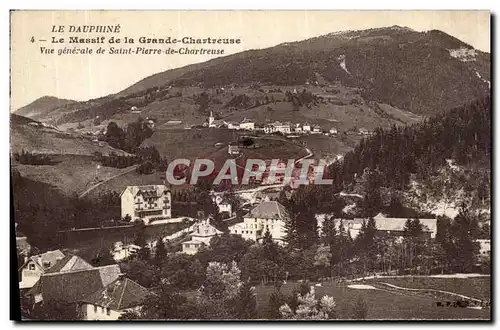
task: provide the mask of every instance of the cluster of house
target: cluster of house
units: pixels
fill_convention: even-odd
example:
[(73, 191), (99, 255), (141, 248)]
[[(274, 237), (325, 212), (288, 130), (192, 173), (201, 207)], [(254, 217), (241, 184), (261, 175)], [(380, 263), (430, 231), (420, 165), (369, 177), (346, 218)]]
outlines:
[(138, 309), (150, 293), (146, 288), (127, 278), (121, 273), (119, 265), (116, 264), (98, 267), (94, 267), (76, 255), (65, 254), (59, 250), (55, 250), (26, 258), (25, 262), (19, 269), (19, 275), (20, 279), (19, 286), (22, 293), (33, 305), (40, 304), (50, 304), (54, 302), (64, 303), (73, 308), (78, 318), (84, 320), (116, 320), (125, 312)]
[(322, 127), (318, 125), (312, 125), (308, 123), (300, 124), (302, 123), (297, 123), (293, 124), (288, 122), (283, 123), (279, 121), (263, 125), (260, 125), (249, 119), (245, 118), (240, 122), (227, 121), (223, 120), (216, 120), (211, 112), (206, 125), (211, 128), (225, 128), (235, 130), (241, 130), (260, 131), (266, 134), (280, 133), (285, 135), (296, 134), (317, 134), (334, 135), (338, 134), (338, 130), (334, 126), (327, 131), (322, 129)]
[[(28, 257), (31, 248), (24, 236), (20, 235), (16, 239), (18, 253), (25, 256), (22, 266), (18, 270), (20, 291), (34, 304), (49, 304), (53, 301), (63, 302), (73, 306), (79, 318), (85, 320), (116, 320), (125, 312), (139, 309), (150, 293), (147, 289), (123, 275), (118, 264), (95, 267), (76, 255), (65, 254), (59, 250), (51, 251)], [(241, 218), (234, 217), (234, 212), (230, 199), (220, 194), (210, 194), (221, 212), (225, 212), (229, 217), (227, 221), (229, 233), (257, 242), (261, 242), (266, 232), (270, 233), (273, 241), (282, 246), (286, 235), (286, 223), (290, 216), (284, 206), (277, 201), (281, 191), (270, 190), (253, 192), (248, 212)], [(128, 186), (121, 195), (122, 203), (122, 216), (130, 216), (132, 221), (139, 219), (147, 223), (159, 217), (171, 217), (171, 192), (165, 185)], [(210, 218), (203, 218), (182, 231), (188, 238), (182, 243), (182, 253), (196, 254), (202, 246), (209, 246), (212, 238), (223, 233), (210, 223)], [(380, 213), (374, 217), (377, 232), (393, 236), (398, 240), (402, 240), (407, 218), (392, 218)], [(334, 221), (337, 228), (342, 224), (353, 239), (360, 233), (365, 218), (343, 219), (328, 219), (326, 215), (317, 215), (319, 232), (326, 221)], [(126, 245), (118, 241), (111, 250), (116, 261), (135, 255), (141, 247), (132, 244)], [(430, 238), (435, 238), (437, 231), (437, 218), (419, 219), (423, 226), (423, 232)], [(481, 256), (489, 256), (491, 249), (489, 240), (479, 240)], [(290, 191), (285, 190), (285, 194), (290, 195)]]

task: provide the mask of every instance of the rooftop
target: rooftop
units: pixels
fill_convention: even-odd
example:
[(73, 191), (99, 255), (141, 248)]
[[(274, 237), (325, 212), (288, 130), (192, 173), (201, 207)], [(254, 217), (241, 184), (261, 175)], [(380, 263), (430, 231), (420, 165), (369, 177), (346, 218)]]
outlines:
[(254, 208), (247, 214), (243, 217), (248, 218), (252, 218), (273, 219), (278, 219), (283, 220), (288, 217), (287, 211), (283, 205), (276, 201), (264, 201)]
[(98, 267), (89, 269), (50, 273), (42, 275), (38, 281), (28, 294), (33, 295), (41, 294), (43, 300), (47, 301), (54, 300), (58, 300), (70, 303), (82, 301), (87, 296), (103, 288), (117, 279), (121, 273), (118, 265), (115, 264), (106, 266)]
[(81, 258), (77, 256), (71, 255), (67, 255), (62, 259), (57, 262), (53, 267), (49, 269), (46, 273), (52, 273), (65, 272), (79, 270), (83, 270), (90, 269), (94, 268), (94, 267)]
[(144, 185), (140, 186), (128, 186), (124, 191), (124, 192), (128, 190), (132, 193), (133, 197), (139, 194), (141, 194), (145, 197), (158, 197), (162, 195), (166, 191), (170, 191), (170, 189), (165, 185)]
[(33, 261), (37, 264), (45, 271), (49, 270), (51, 267), (55, 266), (57, 262), (65, 257), (65, 255), (59, 250), (54, 250), (52, 251), (48, 251), (42, 254), (32, 256), (28, 259)]
[(106, 286), (85, 297), (82, 301), (91, 304), (108, 308), (115, 310), (123, 310), (140, 305), (150, 293), (148, 290), (139, 284), (127, 278), (119, 278)]

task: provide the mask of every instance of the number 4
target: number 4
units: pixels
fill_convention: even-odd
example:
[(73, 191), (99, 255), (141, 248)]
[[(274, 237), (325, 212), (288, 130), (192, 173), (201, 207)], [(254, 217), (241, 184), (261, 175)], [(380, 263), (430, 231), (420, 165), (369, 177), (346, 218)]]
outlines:
[(30, 40), (33, 44), (35, 41), (34, 37), (32, 36)]

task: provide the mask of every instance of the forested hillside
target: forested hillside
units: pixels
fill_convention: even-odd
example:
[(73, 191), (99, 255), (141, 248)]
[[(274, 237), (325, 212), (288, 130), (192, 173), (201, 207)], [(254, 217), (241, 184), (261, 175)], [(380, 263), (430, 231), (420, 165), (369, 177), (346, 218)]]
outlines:
[[(390, 205), (417, 204), (422, 198), (433, 199), (437, 203), (444, 199), (457, 206), (464, 202), (469, 206), (479, 209), (489, 210), (490, 197), (491, 157), (491, 103), (489, 99), (482, 99), (428, 119), (422, 123), (385, 130), (379, 129), (375, 131), (373, 136), (364, 139), (350, 152), (345, 155), (342, 161), (332, 164), (329, 169), (328, 177), (334, 180), (333, 186), (304, 186), (297, 190), (294, 197), (295, 203), (315, 212), (339, 212), (338, 197), (332, 202), (332, 195), (344, 191), (363, 195), (363, 202), (358, 206), (360, 215), (373, 215)], [(420, 211), (430, 211), (423, 207)]]

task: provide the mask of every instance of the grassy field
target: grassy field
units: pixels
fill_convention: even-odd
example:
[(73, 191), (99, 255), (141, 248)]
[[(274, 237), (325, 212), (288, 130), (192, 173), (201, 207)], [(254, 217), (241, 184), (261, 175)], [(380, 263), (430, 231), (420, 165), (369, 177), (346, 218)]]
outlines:
[(313, 158), (318, 159), (331, 159), (338, 155), (343, 155), (352, 149), (361, 137), (357, 136), (330, 137), (322, 135), (310, 135), (298, 138), (298, 141), (302, 142), (314, 153)]
[[(455, 293), (482, 300), (491, 299), (491, 287), (490, 285), (491, 281), (490, 277), (457, 278), (428, 278), (411, 277), (407, 278), (390, 278), (376, 279), (375, 281), (383, 282), (406, 288), (419, 289), (434, 289), (452, 292)], [(366, 283), (370, 283), (369, 279)]]
[[(317, 298), (326, 295), (332, 296), (335, 300), (337, 305), (337, 319), (352, 319), (353, 306), (360, 296), (364, 298), (368, 306), (368, 312), (367, 319), (378, 320), (392, 320), (403, 319), (407, 320), (416, 319), (425, 319), (429, 320), (438, 319), (442, 320), (451, 319), (490, 319), (490, 310), (478, 310), (466, 308), (454, 308), (448, 307), (436, 308), (436, 304), (437, 300), (429, 297), (388, 292), (383, 290), (367, 290), (351, 289), (344, 285), (328, 284), (324, 283), (322, 287), (315, 288)], [(257, 296), (258, 313), (261, 318), (266, 318), (270, 295), (274, 290), (274, 286), (256, 286)], [(282, 286), (281, 292), (288, 296), (293, 289), (295, 284), (289, 283)]]
[(13, 168), (18, 169), (21, 175), (36, 181), (53, 185), (66, 195), (70, 195), (74, 193), (80, 193), (100, 180), (104, 180), (127, 170), (127, 168), (121, 169), (110, 167), (102, 167), (98, 170), (97, 175), (98, 180), (96, 180), (96, 169), (97, 163), (93, 161), (91, 156), (75, 155), (55, 155), (50, 157), (57, 163), (54, 165), (26, 165), (13, 163)]
[[(153, 144), (160, 152), (165, 157), (170, 161), (176, 158), (185, 158), (190, 159), (192, 165), (195, 158), (206, 158), (215, 162), (215, 170), (220, 169), (226, 160), (235, 157), (228, 154), (227, 149), (227, 143), (235, 141), (239, 135), (244, 135), (247, 133), (220, 129), (202, 129), (198, 130), (162, 130), (156, 131), (152, 138), (145, 142), (146, 145)], [(261, 146), (255, 149), (247, 148), (241, 148), (241, 155), (237, 160), (237, 164), (244, 167), (246, 160), (252, 158), (257, 159), (270, 160), (276, 158), (285, 160), (288, 159), (298, 159), (306, 155), (305, 147), (298, 143), (290, 141), (285, 138), (277, 136), (273, 138), (254, 139)], [(163, 180), (164, 174), (159, 172), (148, 175), (141, 175), (133, 171), (106, 182), (90, 192), (87, 196), (94, 197), (98, 196), (100, 192), (111, 191), (121, 192), (126, 186), (133, 185), (161, 184)], [(184, 186), (172, 186), (173, 190), (186, 188)], [(218, 142), (224, 143), (224, 146), (214, 146)]]
[(143, 142), (144, 146), (154, 145), (161, 155), (169, 160), (180, 158), (186, 158), (191, 160), (202, 157), (204, 155), (209, 155), (222, 147), (215, 146), (215, 144), (220, 142), (226, 145), (231, 142), (237, 141), (238, 134), (234, 131), (223, 129), (210, 129), (195, 129), (183, 130), (170, 129), (156, 130), (152, 137)]
[(11, 152), (20, 152), (23, 150), (35, 153), (50, 154), (63, 154), (86, 155), (92, 155), (97, 151), (106, 154), (113, 152), (117, 154), (127, 154), (126, 152), (110, 147), (107, 143), (103, 142), (98, 143), (92, 142), (87, 138), (75, 134), (71, 134), (44, 128), (38, 128), (22, 125), (12, 125), (10, 131), (10, 148)]

